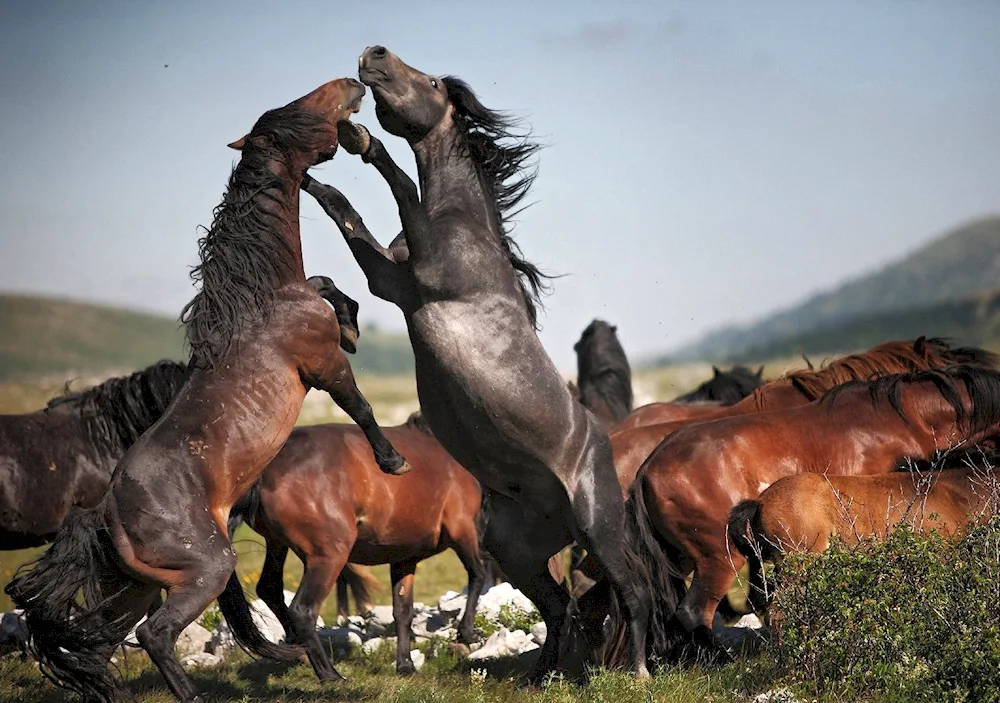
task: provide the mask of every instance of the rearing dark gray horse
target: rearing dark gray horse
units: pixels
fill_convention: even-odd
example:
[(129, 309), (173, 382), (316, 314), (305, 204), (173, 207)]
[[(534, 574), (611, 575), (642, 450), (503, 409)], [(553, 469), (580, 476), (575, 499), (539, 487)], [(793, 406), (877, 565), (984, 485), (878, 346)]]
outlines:
[[(415, 356), (418, 393), (425, 418), (444, 447), (488, 489), (486, 544), (511, 581), (538, 606), (550, 633), (532, 676), (539, 679), (556, 666), (568, 599), (567, 591), (548, 574), (547, 558), (575, 539), (597, 557), (606, 570), (630, 626), (634, 671), (646, 676), (645, 638), (649, 609), (648, 583), (642, 565), (631, 561), (623, 548), (624, 509), (607, 435), (597, 419), (574, 400), (535, 332), (535, 303), (543, 278), (536, 268), (523, 260), (505, 228), (505, 219), (523, 198), (532, 180), (524, 164), (537, 147), (513, 135), (509, 119), (484, 107), (463, 81), (420, 73), (381, 46), (367, 48), (360, 58), (360, 79), (373, 90), (379, 122), (391, 134), (405, 138), (413, 149), (419, 170), (420, 192), (374, 137), (342, 124), (341, 145), (373, 164), (389, 184), (399, 208), (403, 231), (387, 249), (378, 244), (342, 193), (306, 177), (303, 186), (336, 222), (368, 279), (372, 293), (397, 305), (404, 313)], [(526, 509), (547, 516), (547, 531), (527, 533), (520, 517)]]

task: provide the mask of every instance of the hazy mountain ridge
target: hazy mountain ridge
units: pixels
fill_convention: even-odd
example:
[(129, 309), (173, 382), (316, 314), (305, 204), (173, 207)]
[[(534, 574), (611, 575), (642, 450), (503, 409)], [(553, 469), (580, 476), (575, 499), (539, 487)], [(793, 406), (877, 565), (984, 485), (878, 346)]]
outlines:
[(959, 302), (1000, 286), (1000, 216), (991, 216), (974, 221), (952, 230), (903, 258), (876, 271), (850, 280), (831, 290), (813, 296), (799, 304), (746, 325), (724, 327), (681, 349), (665, 356), (663, 360), (748, 358), (764, 349), (790, 351), (796, 340), (809, 339), (814, 343), (825, 337), (832, 342), (832, 337), (822, 330), (841, 329), (840, 345), (858, 347), (847, 338), (852, 322), (893, 312), (916, 311), (948, 302)]

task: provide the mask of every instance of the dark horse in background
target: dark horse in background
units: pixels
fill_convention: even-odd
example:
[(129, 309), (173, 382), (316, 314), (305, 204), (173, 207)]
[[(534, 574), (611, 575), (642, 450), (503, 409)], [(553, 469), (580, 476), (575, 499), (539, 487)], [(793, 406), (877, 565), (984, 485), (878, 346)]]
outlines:
[[(17, 550), (40, 546), (52, 540), (73, 507), (90, 508), (98, 504), (108, 488), (114, 468), (131, 445), (160, 418), (189, 377), (186, 364), (163, 360), (128, 376), (112, 378), (97, 386), (54, 398), (40, 411), (18, 415), (0, 415), (0, 550)], [(314, 276), (307, 281), (334, 307), (342, 332), (341, 347), (353, 353), (358, 338), (357, 303), (341, 292), (328, 277)], [(362, 585), (352, 578), (351, 583), (360, 592)]]
[(621, 431), (670, 422), (706, 419), (715, 414), (723, 407), (735, 405), (749, 396), (764, 383), (762, 365), (755, 371), (743, 366), (735, 366), (727, 372), (713, 366), (713, 377), (688, 393), (680, 396), (669, 402), (655, 402), (637, 408), (613, 428), (617, 431)]
[(17, 550), (40, 546), (52, 540), (61, 525), (74, 507), (90, 508), (99, 503), (106, 491), (114, 468), (131, 445), (161, 416), (190, 375), (185, 364), (161, 361), (129, 376), (112, 378), (98, 386), (52, 399), (42, 411), (18, 415), (0, 415), (0, 550)]
[[(90, 700), (109, 701), (120, 693), (107, 665), (113, 652), (163, 588), (167, 594), (163, 605), (136, 629), (137, 638), (181, 702), (202, 700), (174, 653), (177, 637), (224, 589), (237, 560), (226, 528), (231, 506), (251, 487), (288, 438), (310, 386), (324, 390), (362, 427), (382, 471), (395, 472), (408, 468), (374, 421), (370, 406), (358, 390), (340, 340), (336, 315), (304, 276), (299, 231), (299, 188), (304, 169), (333, 157), (338, 145), (336, 125), (358, 110), (366, 89), (352, 78), (331, 81), (301, 99), (261, 116), (250, 133), (233, 145), (243, 149), (223, 201), (200, 244), (201, 261), (192, 274), (202, 287), (182, 315), (191, 352), (189, 379), (162, 416), (128, 451), (116, 468), (108, 493), (96, 508), (71, 513), (48, 550), (39, 560), (19, 573), (6, 589), (18, 607), (24, 608), (33, 651), (49, 678)], [(299, 652), (273, 645), (274, 656), (297, 656)]]
[[(508, 219), (533, 182), (525, 164), (537, 146), (513, 134), (511, 120), (484, 107), (466, 84), (456, 78), (438, 78), (414, 69), (379, 45), (360, 56), (360, 78), (372, 88), (379, 123), (390, 133), (407, 139), (416, 157), (421, 189), (397, 166), (379, 141), (346, 124), (342, 144), (375, 166), (388, 183), (399, 208), (403, 231), (387, 249), (376, 242), (341, 192), (307, 178), (302, 185), (334, 219), (366, 275), (372, 293), (397, 305), (404, 314), (415, 356), (418, 393), (424, 416), (441, 444), (486, 487), (486, 544), (512, 582), (538, 606), (550, 632), (532, 675), (536, 680), (555, 667), (569, 595), (548, 573), (548, 558), (575, 539), (599, 559), (611, 579), (624, 616), (632, 623), (633, 670), (646, 676), (645, 645), (649, 598), (642, 564), (630, 561), (624, 551), (624, 509), (607, 435), (599, 421), (572, 398), (567, 385), (546, 353), (535, 331), (535, 302), (544, 280), (537, 268), (522, 259), (507, 230)], [(518, 520), (518, 502), (550, 519), (545, 534), (526, 533)]]

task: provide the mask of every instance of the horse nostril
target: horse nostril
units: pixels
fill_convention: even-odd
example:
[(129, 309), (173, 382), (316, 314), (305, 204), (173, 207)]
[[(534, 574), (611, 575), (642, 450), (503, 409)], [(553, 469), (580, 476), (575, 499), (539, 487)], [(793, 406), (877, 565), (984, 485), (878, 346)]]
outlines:
[(388, 52), (385, 47), (380, 45), (376, 45), (369, 49), (369, 54), (373, 57), (377, 58), (381, 58), (385, 57)]
[(357, 88), (360, 87), (364, 87), (362, 83), (359, 81), (355, 79), (351, 78), (347, 78), (347, 83), (353, 87)]

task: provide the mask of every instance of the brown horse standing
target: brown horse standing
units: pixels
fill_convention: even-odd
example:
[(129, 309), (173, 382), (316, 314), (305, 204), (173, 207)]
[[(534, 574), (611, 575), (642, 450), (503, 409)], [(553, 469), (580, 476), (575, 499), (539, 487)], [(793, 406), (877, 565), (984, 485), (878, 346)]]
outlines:
[[(418, 562), (450, 548), (456, 551), (469, 577), (467, 605), (459, 626), (459, 640), (470, 644), (475, 639), (474, 618), (485, 575), (480, 555), (478, 523), (482, 493), (476, 480), (443, 449), (416, 414), (403, 426), (385, 428), (386, 435), (416, 470), (402, 477), (388, 477), (379, 471), (358, 428), (341, 423), (296, 428), (256, 485), (233, 509), (233, 517), (240, 516), (268, 542), (257, 593), (281, 621), (291, 641), (302, 644), (320, 680), (343, 679), (331, 663), (316, 634), (317, 614), (347, 561), (367, 565), (390, 564), (394, 615), (397, 634), (397, 672), (407, 675), (415, 670), (410, 655), (414, 573)], [(290, 547), (304, 563), (303, 577), (291, 605), (286, 608), (283, 596), (283, 566)], [(234, 574), (226, 588), (233, 599), (242, 599), (242, 589)], [(219, 599), (224, 616), (245, 623), (228, 604), (235, 600)], [(236, 639), (253, 651), (260, 637), (244, 638), (234, 629)]]
[[(200, 243), (201, 263), (192, 274), (202, 288), (182, 314), (191, 351), (191, 377), (158, 422), (137, 441), (119, 463), (104, 501), (94, 509), (71, 514), (48, 551), (29, 570), (20, 572), (5, 590), (25, 612), (35, 654), (49, 678), (91, 700), (108, 701), (117, 696), (117, 684), (106, 668), (110, 656), (162, 588), (168, 592), (164, 604), (137, 629), (137, 638), (181, 701), (202, 700), (173, 652), (178, 635), (222, 592), (237, 560), (226, 531), (230, 507), (251, 487), (290, 435), (309, 386), (325, 390), (363, 429), (383, 471), (401, 471), (406, 464), (379, 429), (343, 355), (336, 315), (304, 277), (299, 234), (299, 188), (305, 168), (333, 157), (338, 145), (337, 123), (357, 111), (366, 89), (356, 81), (347, 78), (329, 82), (301, 99), (263, 115), (248, 135), (232, 145), (243, 150), (213, 224)], [(76, 602), (82, 586), (85, 604)]]
[(732, 509), (728, 529), (729, 538), (749, 565), (749, 600), (756, 613), (765, 614), (774, 590), (765, 582), (763, 562), (770, 561), (779, 569), (782, 556), (790, 551), (819, 553), (826, 550), (833, 535), (855, 545), (865, 539), (885, 539), (891, 530), (904, 523), (921, 532), (937, 531), (948, 536), (960, 532), (971, 524), (987, 519), (996, 513), (1000, 472), (997, 468), (997, 457), (973, 452), (948, 457), (946, 465), (930, 472), (899, 471), (875, 476), (851, 476), (804, 474), (785, 477), (777, 481), (754, 500), (743, 500)]
[[(1000, 372), (968, 365), (945, 369), (882, 377), (874, 381), (844, 384), (811, 405), (779, 411), (750, 414), (691, 426), (672, 433), (647, 460), (635, 480), (629, 502), (629, 538), (653, 570), (656, 595), (652, 628), (657, 653), (664, 657), (672, 647), (673, 634), (688, 633), (711, 652), (722, 653), (710, 630), (717, 604), (725, 596), (744, 560), (729, 544), (726, 531), (730, 511), (740, 500), (753, 499), (781, 477), (804, 473), (872, 474), (890, 472), (902, 458), (928, 459), (938, 451), (966, 442), (973, 443), (1000, 430)], [(684, 579), (694, 568), (694, 578), (685, 595)], [(682, 630), (667, 626), (674, 617)]]

